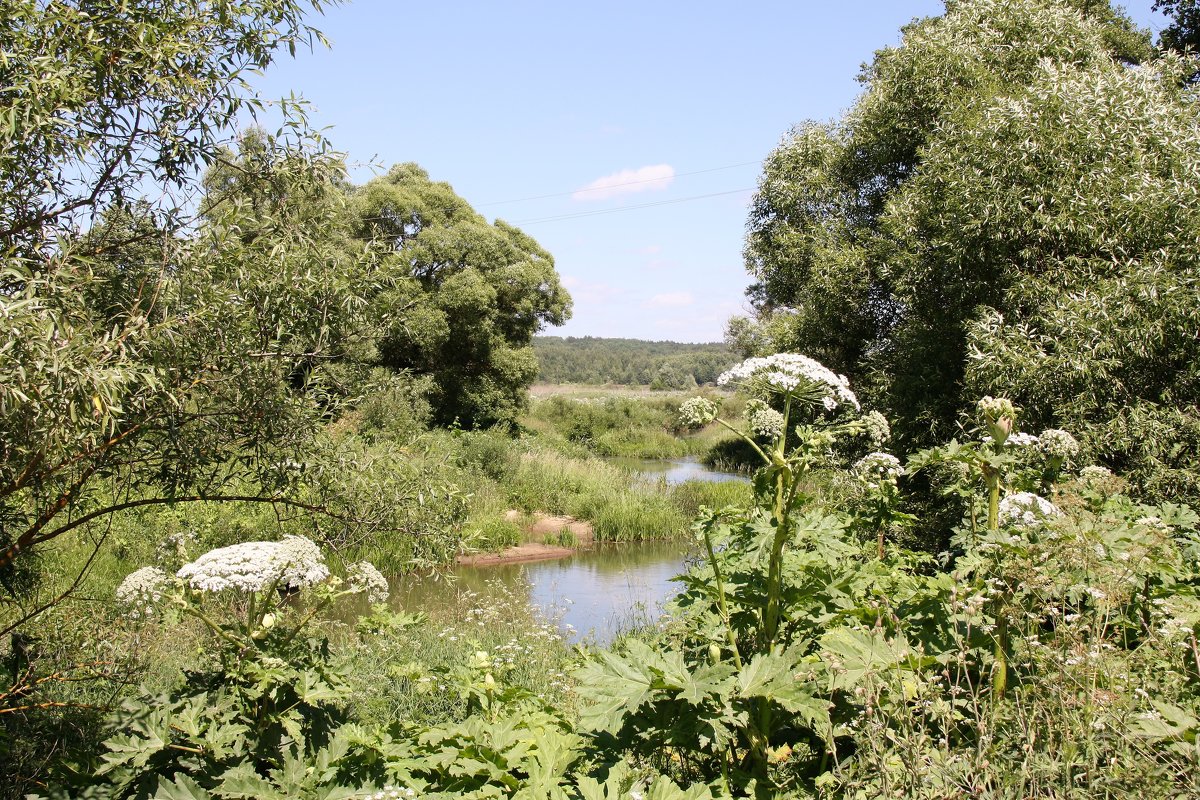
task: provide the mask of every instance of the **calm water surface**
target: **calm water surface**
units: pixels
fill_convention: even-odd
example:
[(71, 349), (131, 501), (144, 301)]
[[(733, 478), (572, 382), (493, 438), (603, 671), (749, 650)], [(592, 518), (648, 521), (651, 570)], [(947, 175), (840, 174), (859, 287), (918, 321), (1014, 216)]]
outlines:
[(641, 543), (599, 545), (564, 558), (524, 563), (483, 566), (458, 566), (454, 571), (454, 582), (407, 578), (397, 581), (394, 596), (401, 607), (411, 610), (431, 610), (455, 602), (456, 594), (466, 589), (479, 595), (476, 604), (513, 604), (516, 597), (527, 601), (549, 619), (557, 620), (572, 642), (590, 639), (605, 644), (621, 631), (643, 622), (652, 622), (660, 616), (662, 604), (678, 590), (671, 578), (683, 572), (685, 559), (691, 555), (689, 542), (649, 542)]
[(711, 470), (694, 458), (670, 459), (611, 458), (609, 461), (637, 473), (643, 477), (652, 481), (663, 480), (670, 486), (693, 480), (716, 482), (738, 481), (749, 482), (749, 478), (744, 474)]
[[(527, 602), (550, 619), (557, 620), (572, 641), (593, 640), (601, 644), (611, 641), (621, 630), (659, 618), (663, 603), (675, 594), (679, 587), (671, 579), (685, 570), (685, 561), (696, 554), (691, 542), (648, 542), (601, 545), (577, 552), (565, 558), (514, 564), (482, 566), (460, 566), (454, 569), (452, 582), (407, 577), (394, 582), (393, 601), (404, 609), (431, 613), (460, 607), (459, 595), (465, 590), (479, 594), (473, 602), (494, 605)], [(711, 471), (694, 459), (664, 460), (634, 459), (611, 459), (651, 480), (673, 485), (690, 480), (747, 481), (744, 475)]]

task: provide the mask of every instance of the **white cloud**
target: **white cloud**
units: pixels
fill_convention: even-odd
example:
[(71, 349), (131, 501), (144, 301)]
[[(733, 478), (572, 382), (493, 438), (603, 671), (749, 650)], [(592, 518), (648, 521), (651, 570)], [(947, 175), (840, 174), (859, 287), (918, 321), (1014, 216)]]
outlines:
[(561, 280), (562, 285), (568, 289), (576, 306), (577, 312), (580, 305), (597, 304), (602, 304), (619, 297), (625, 293), (625, 289), (601, 282), (586, 281), (573, 276), (563, 276)]
[(679, 307), (688, 306), (694, 303), (694, 296), (689, 292), (673, 292), (671, 293), (664, 293), (655, 295), (642, 305), (647, 308), (656, 308)]
[(662, 164), (632, 169), (627, 169), (596, 179), (572, 194), (572, 199), (578, 201), (590, 201), (606, 199), (623, 195), (647, 191), (662, 191), (669, 187), (673, 181), (675, 174), (674, 168), (666, 164)]

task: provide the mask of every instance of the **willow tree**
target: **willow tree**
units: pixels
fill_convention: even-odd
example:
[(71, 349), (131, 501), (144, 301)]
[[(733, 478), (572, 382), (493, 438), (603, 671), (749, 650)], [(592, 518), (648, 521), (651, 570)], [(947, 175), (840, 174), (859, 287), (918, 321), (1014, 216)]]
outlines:
[(799, 125), (769, 157), (752, 212), (746, 250), (764, 311), (762, 326), (743, 331), (744, 338), (817, 353), (849, 374), (896, 417), (896, 431), (912, 445), (950, 436), (960, 414), (983, 394), (1008, 395), (1026, 408), (1025, 423), (1086, 430), (1093, 451), (1155, 493), (1200, 493), (1194, 442), (1198, 439), (1196, 305), (1200, 203), (1194, 178), (1200, 168), (1200, 132), (1193, 98), (1181, 86), (1185, 65), (1174, 58), (1133, 66), (1150, 51), (1115, 12), (1084, 14), (1082, 4), (1037, 0), (948, 2), (946, 15), (908, 25), (900, 46), (880, 51), (863, 76), (867, 91), (840, 123)]
[(446, 183), (431, 181), (427, 173), (415, 164), (401, 164), (357, 190), (355, 198), (361, 237), (384, 250), (375, 279), (380, 288), (370, 299), (370, 314), (378, 328), (378, 361), (385, 367), (431, 376), (435, 385), (430, 400), (437, 422), (471, 427), (513, 422), (526, 401), (527, 390), (539, 371), (531, 339), (546, 325), (561, 325), (570, 315), (570, 296), (560, 284), (551, 255), (526, 233), (502, 221), (489, 223)]
[[(320, 38), (303, 20), (303, 11), (324, 5), (320, 0), (170, 0), (166, 2), (4, 0), (0, 5), (0, 325), (0, 578), (10, 578), (18, 559), (41, 544), (123, 508), (221, 497), (289, 503), (290, 455), (308, 446), (320, 409), (290, 386), (295, 351), (321, 337), (321, 315), (296, 288), (322, 282), (320, 249), (291, 208), (271, 209), (259, 226), (266, 234), (252, 242), (243, 237), (235, 205), (213, 207), (205, 220), (195, 219), (202, 168), (222, 158), (240, 115), (259, 106), (244, 80), (280, 52)], [(339, 163), (291, 114), (263, 171), (316, 185), (337, 180)]]

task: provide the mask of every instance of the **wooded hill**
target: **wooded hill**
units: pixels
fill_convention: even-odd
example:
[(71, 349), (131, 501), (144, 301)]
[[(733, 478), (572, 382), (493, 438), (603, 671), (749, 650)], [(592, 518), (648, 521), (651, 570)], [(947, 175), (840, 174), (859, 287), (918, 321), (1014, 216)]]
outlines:
[(539, 363), (538, 381), (546, 383), (566, 383), (646, 385), (656, 388), (689, 388), (698, 384), (711, 383), (739, 359), (722, 343), (708, 343), (700, 344), (618, 338), (538, 336), (534, 338), (534, 347)]

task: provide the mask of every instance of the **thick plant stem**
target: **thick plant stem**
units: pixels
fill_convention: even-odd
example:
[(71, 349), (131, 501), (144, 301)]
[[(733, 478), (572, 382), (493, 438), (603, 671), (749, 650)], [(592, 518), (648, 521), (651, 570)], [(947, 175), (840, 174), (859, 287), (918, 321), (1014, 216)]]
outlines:
[[(996, 635), (994, 645), (993, 694), (994, 699), (1002, 699), (1007, 689), (1008, 668), (1007, 654), (1009, 634), (1009, 626), (1003, 601), (997, 604), (996, 617)], [(988, 530), (993, 533), (999, 530), (998, 512), (1000, 488), (1000, 473), (992, 467), (984, 466), (984, 473), (988, 494)]]
[(984, 466), (984, 473), (985, 481), (988, 491), (988, 530), (995, 533), (999, 528), (998, 511), (1000, 487), (1000, 474), (992, 467)]
[[(760, 653), (771, 654), (777, 642), (782, 588), (782, 562), (783, 550), (788, 538), (790, 506), (795, 497), (795, 477), (784, 456), (787, 428), (791, 405), (790, 394), (785, 402), (783, 433), (772, 453), (773, 463), (778, 469), (775, 479), (775, 497), (773, 511), (776, 528), (770, 553), (767, 584), (767, 600), (760, 637)], [(768, 777), (768, 759), (769, 739), (772, 723), (772, 711), (769, 698), (763, 697), (758, 702), (758, 729), (761, 735), (761, 752), (756, 753), (756, 769), (760, 782), (766, 784)]]
[(727, 606), (722, 574), (711, 540), (711, 530), (706, 527), (704, 531), (704, 540), (710, 564), (713, 570), (717, 590), (718, 608), (726, 630), (726, 638), (733, 655), (735, 666), (740, 670), (742, 666), (742, 662)]
[(775, 479), (775, 497), (773, 511), (776, 529), (771, 549), (767, 585), (767, 604), (764, 615), (761, 643), (763, 652), (769, 652), (777, 637), (782, 577), (782, 552), (788, 536), (788, 507), (794, 495), (794, 476), (784, 457), (786, 434), (791, 406), (790, 394), (785, 401), (783, 432), (772, 453), (772, 462), (778, 469)]

